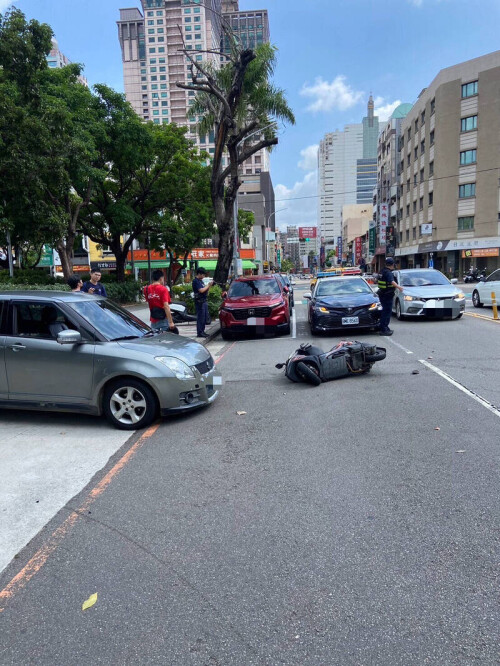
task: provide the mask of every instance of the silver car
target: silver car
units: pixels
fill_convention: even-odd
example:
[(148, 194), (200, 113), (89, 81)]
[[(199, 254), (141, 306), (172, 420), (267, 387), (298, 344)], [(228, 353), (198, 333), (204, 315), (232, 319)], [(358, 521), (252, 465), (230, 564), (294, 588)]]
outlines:
[(157, 416), (187, 411), (210, 404), (218, 397), (220, 378), (215, 369), (213, 358), (204, 346), (195, 341), (170, 333), (157, 334), (133, 314), (104, 298), (81, 293), (18, 291), (0, 292), (0, 407), (85, 413), (98, 415), (104, 414), (115, 427), (129, 431), (149, 425)]
[(440, 271), (433, 269), (405, 269), (394, 272), (395, 280), (404, 288), (404, 292), (396, 291), (393, 303), (393, 311), (400, 320), (406, 317), (435, 317), (460, 318), (465, 310), (465, 294), (447, 279)]

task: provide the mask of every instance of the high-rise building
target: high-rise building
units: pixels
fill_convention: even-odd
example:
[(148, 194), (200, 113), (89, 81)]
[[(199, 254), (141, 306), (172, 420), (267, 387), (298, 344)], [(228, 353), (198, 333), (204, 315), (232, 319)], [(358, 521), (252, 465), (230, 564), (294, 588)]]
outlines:
[(434, 266), (449, 275), (461, 275), (470, 265), (492, 271), (500, 266), (500, 189), (498, 176), (500, 167), (500, 116), (498, 104), (498, 92), (500, 88), (500, 50), (441, 70), (427, 88), (422, 91), (413, 107), (401, 123), (399, 178), (401, 197), (397, 230), (399, 245), (396, 251), (403, 267)]
[[(48, 66), (52, 69), (57, 68), (62, 68), (72, 63), (60, 50), (57, 40), (53, 38), (52, 41), (52, 47), (47, 57), (47, 62)], [(83, 85), (88, 86), (87, 79), (83, 75), (79, 75), (78, 79)]]
[(374, 102), (370, 94), (366, 116), (361, 123), (344, 126), (344, 130), (328, 133), (320, 142), (318, 157), (319, 228), (322, 242), (328, 249), (336, 247), (338, 238), (342, 236), (341, 218), (342, 206), (351, 203), (371, 203), (373, 190), (376, 185), (377, 172), (376, 168), (377, 158), (378, 117), (374, 115)]
[(221, 0), (169, 0), (141, 0), (142, 12), (137, 8), (120, 10), (120, 18), (117, 23), (124, 71), (124, 84), (126, 97), (140, 117), (158, 124), (174, 122), (180, 125), (188, 125), (189, 137), (203, 149), (213, 152), (213, 136), (198, 137), (196, 130), (197, 117), (189, 115), (190, 101), (196, 93), (178, 88), (176, 82), (188, 83), (191, 77), (189, 61), (182, 52), (183, 48), (192, 51), (196, 61), (211, 60), (218, 65), (219, 60), (216, 53), (208, 53), (220, 50), (221, 34)]

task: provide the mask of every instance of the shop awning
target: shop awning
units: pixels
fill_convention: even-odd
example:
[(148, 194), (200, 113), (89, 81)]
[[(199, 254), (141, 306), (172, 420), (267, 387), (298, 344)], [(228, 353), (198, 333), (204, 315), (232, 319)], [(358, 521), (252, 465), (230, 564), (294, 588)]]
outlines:
[[(210, 259), (205, 261), (201, 260), (198, 262), (198, 266), (204, 268), (208, 271), (214, 271), (217, 264), (216, 260), (211, 261)], [(242, 269), (255, 269), (257, 268), (256, 264), (249, 260), (242, 260)]]

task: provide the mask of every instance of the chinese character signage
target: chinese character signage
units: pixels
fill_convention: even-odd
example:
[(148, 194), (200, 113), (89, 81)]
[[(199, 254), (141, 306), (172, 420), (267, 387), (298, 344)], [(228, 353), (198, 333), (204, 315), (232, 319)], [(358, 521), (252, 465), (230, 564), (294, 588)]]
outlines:
[(338, 263), (341, 263), (342, 259), (343, 249), (342, 236), (337, 237), (337, 257)]
[(299, 227), (299, 238), (303, 239), (307, 238), (314, 239), (317, 237), (317, 227)]
[(354, 248), (355, 260), (355, 264), (358, 265), (361, 263), (362, 257), (362, 238), (360, 237), (356, 237), (355, 240)]
[(379, 242), (381, 246), (386, 246), (386, 233), (388, 221), (388, 209), (389, 207), (387, 203), (380, 204), (379, 229)]

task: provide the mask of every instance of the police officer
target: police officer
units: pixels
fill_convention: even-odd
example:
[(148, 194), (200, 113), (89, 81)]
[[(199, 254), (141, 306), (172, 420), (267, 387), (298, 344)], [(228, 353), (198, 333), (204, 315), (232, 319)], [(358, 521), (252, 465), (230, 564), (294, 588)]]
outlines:
[(382, 307), (382, 311), (380, 319), (380, 335), (389, 336), (393, 334), (393, 330), (389, 329), (389, 324), (391, 316), (394, 293), (396, 289), (403, 291), (403, 288), (395, 281), (393, 273), (394, 265), (394, 259), (389, 256), (386, 260), (384, 268), (378, 276), (378, 294)]

